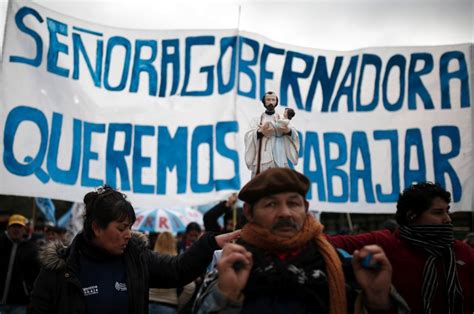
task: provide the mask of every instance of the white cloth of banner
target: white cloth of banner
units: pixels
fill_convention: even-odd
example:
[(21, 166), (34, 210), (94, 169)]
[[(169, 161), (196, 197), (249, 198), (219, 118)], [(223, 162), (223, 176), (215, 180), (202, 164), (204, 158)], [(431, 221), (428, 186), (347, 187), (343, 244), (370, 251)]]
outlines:
[(275, 42), (257, 34), (233, 30), (169, 30), (143, 31), (105, 27), (59, 14), (27, 1), (10, 1), (0, 75), (0, 122), (2, 141), (0, 148), (0, 193), (51, 198), (80, 202), (86, 193), (105, 183), (118, 188), (128, 196), (134, 206), (146, 208), (181, 208), (200, 205), (223, 199), (232, 191), (237, 191), (251, 178), (245, 162), (244, 136), (252, 119), (260, 116), (264, 109), (260, 100), (265, 91), (274, 90), (279, 98), (278, 114), (288, 106), (297, 112), (290, 124), (296, 129), (300, 148), (295, 169), (307, 175), (312, 184), (307, 196), (311, 209), (328, 212), (393, 213), (398, 195), (410, 183), (428, 180), (438, 182), (452, 192), (454, 210), (470, 211), (473, 207), (473, 175), (472, 140), (473, 136), (472, 44), (443, 46), (370, 48), (344, 52), (312, 49)]

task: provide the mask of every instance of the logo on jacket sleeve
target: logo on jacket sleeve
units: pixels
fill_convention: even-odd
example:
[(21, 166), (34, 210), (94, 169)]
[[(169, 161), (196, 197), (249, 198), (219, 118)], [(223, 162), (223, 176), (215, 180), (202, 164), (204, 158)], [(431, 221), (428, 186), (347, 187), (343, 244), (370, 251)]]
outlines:
[(85, 287), (83, 289), (84, 296), (87, 296), (99, 294), (98, 287), (97, 285), (93, 285), (95, 286)]
[(127, 288), (126, 283), (123, 283), (115, 282), (115, 289), (118, 291), (127, 291)]

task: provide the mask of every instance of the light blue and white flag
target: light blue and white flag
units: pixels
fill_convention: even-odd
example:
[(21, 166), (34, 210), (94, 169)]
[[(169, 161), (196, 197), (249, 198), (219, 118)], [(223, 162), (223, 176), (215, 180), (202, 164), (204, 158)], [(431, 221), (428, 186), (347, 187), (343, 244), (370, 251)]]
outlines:
[(84, 211), (84, 203), (80, 202), (74, 202), (68, 212), (69, 213), (70, 211), (70, 218), (64, 227), (67, 229), (66, 236), (65, 235), (66, 241), (66, 242), (70, 243), (76, 235), (78, 233), (83, 229), (83, 225), (84, 217), (83, 219)]
[(68, 225), (72, 217), (72, 211), (74, 204), (73, 202), (73, 206), (57, 220), (57, 226), (65, 228), (67, 228)]
[(47, 221), (53, 222), (56, 226), (55, 209), (56, 211), (55, 206), (50, 198), (37, 198), (39, 197), (35, 198), (36, 205), (44, 215)]

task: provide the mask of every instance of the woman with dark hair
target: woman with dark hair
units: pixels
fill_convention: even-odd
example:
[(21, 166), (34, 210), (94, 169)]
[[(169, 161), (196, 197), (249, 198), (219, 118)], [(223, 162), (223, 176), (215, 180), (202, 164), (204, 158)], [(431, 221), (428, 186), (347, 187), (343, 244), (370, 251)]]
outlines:
[(194, 222), (190, 222), (186, 227), (184, 235), (183, 234), (182, 240), (177, 243), (177, 249), (179, 254), (183, 253), (184, 252), (193, 245), (196, 240), (201, 236), (202, 232), (201, 226), (198, 223)]
[(376, 244), (383, 248), (393, 268), (392, 283), (411, 308), (411, 313), (457, 313), (474, 313), (474, 251), (461, 241), (454, 239), (452, 222), (449, 213), (451, 194), (439, 185), (429, 182), (424, 182), (411, 185), (400, 194), (397, 204), (396, 220), (400, 227), (394, 232), (387, 230), (378, 231), (356, 235), (333, 236), (328, 239), (337, 247), (351, 252), (365, 245)]
[(167, 288), (183, 286), (192, 281), (203, 272), (211, 261), (213, 251), (220, 248), (224, 243), (233, 239), (237, 234), (214, 236), (205, 234), (185, 253), (178, 256), (162, 255), (149, 250), (146, 237), (141, 234), (131, 232), (131, 227), (136, 219), (133, 207), (126, 199), (125, 195), (106, 185), (84, 196), (85, 209), (83, 231), (76, 236), (69, 247), (65, 247), (60, 243), (51, 243), (45, 248), (40, 257), (43, 267), (35, 283), (31, 300), (31, 313), (148, 313), (148, 292), (150, 287)]

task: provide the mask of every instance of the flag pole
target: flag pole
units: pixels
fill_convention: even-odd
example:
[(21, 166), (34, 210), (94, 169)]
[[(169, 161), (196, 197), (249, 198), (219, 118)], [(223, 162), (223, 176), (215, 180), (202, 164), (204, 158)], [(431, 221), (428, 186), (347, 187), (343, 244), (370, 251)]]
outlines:
[(34, 232), (36, 217), (37, 213), (37, 209), (35, 197), (32, 197), (33, 202), (32, 207), (32, 219), (30, 227), (29, 236), (31, 237)]

